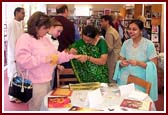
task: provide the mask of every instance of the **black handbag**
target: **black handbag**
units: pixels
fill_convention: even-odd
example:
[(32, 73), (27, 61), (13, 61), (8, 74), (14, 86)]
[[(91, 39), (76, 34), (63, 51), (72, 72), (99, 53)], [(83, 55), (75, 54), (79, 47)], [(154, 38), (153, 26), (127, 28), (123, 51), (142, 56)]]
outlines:
[(32, 83), (30, 80), (26, 79), (23, 77), (22, 78), (22, 74), (20, 75), (16, 75), (15, 73), (16, 77), (13, 77), (11, 81), (10, 82), (9, 88), (8, 95), (12, 96), (22, 101), (22, 102), (26, 102), (25, 103), (29, 101), (32, 97), (32, 90), (33, 92)]

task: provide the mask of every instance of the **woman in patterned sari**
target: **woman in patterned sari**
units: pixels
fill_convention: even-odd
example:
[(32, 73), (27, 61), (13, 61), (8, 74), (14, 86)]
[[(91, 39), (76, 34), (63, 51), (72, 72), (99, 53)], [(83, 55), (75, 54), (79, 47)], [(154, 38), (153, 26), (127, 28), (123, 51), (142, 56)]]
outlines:
[(89, 25), (85, 27), (82, 32), (82, 39), (79, 40), (73, 44), (72, 45), (70, 51), (70, 53), (77, 54), (81, 54), (81, 57), (76, 60), (76, 59), (71, 61), (72, 66), (76, 76), (78, 78), (79, 82), (100, 82), (107, 83), (109, 82), (108, 77), (108, 69), (106, 64), (107, 60), (108, 47), (104, 39), (101, 39), (98, 34), (98, 29), (92, 26)]

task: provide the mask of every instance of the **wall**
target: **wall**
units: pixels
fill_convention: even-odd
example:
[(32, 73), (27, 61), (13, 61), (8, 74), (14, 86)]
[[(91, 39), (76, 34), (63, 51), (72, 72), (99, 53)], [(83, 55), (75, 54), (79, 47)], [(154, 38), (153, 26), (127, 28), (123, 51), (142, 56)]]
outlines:
[[(93, 9), (96, 10), (104, 10), (104, 8), (109, 8), (113, 11), (119, 11), (122, 6), (123, 8), (123, 4), (67, 4), (69, 9), (74, 9), (76, 5), (77, 6), (88, 6)], [(47, 4), (47, 8), (57, 8), (55, 7), (59, 4)]]

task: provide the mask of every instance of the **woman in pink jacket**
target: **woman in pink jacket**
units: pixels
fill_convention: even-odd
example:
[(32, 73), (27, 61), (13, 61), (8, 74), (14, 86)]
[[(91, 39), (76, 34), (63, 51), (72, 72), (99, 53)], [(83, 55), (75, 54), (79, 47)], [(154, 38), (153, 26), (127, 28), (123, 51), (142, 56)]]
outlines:
[(27, 33), (23, 34), (17, 41), (16, 46), (15, 55), (17, 66), (20, 71), (27, 71), (29, 79), (32, 81), (33, 85), (33, 96), (31, 100), (29, 102), (29, 110), (33, 110), (37, 111), (40, 110), (41, 102), (42, 102), (45, 95), (51, 90), (50, 85), (50, 81), (52, 78), (52, 73), (54, 68), (56, 64), (61, 64), (59, 63), (67, 62), (71, 59), (75, 58), (75, 56), (73, 55), (68, 54), (64, 52), (58, 52), (51, 43), (46, 36), (45, 36), (48, 31), (50, 27), (50, 21), (48, 16), (41, 12), (35, 12), (29, 19), (27, 25), (28, 25), (28, 29)]

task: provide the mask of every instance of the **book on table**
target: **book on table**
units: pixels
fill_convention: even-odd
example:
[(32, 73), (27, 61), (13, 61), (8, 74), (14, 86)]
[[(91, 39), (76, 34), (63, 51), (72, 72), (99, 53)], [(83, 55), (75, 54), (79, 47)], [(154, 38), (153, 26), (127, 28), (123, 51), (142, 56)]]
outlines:
[(68, 88), (57, 88), (54, 90), (53, 91), (51, 94), (53, 96), (71, 96), (72, 92), (73, 91)]
[(89, 82), (85, 83), (81, 83), (73, 84), (69, 84), (70, 89), (73, 90), (93, 90), (99, 88), (100, 88), (100, 82)]
[(58, 97), (48, 97), (48, 108), (69, 108), (73, 105), (71, 105), (71, 101), (69, 97), (64, 96), (60, 96)]
[(134, 109), (143, 110), (150, 111), (151, 110), (151, 106), (152, 102), (150, 101), (141, 101), (128, 99), (124, 99), (120, 105), (121, 107), (125, 107)]

